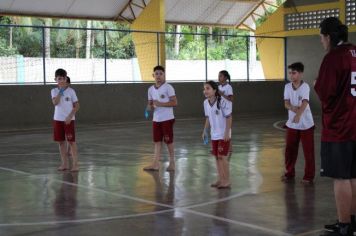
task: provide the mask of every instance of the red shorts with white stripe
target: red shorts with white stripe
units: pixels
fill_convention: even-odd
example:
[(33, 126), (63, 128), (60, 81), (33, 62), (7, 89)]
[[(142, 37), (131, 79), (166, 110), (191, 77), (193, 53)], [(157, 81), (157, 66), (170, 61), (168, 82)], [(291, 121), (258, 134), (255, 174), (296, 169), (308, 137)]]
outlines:
[(173, 126), (175, 122), (175, 119), (170, 119), (172, 120), (169, 120), (161, 122), (153, 122), (153, 141), (156, 142), (160, 142), (164, 141), (166, 144), (170, 144), (173, 143)]
[(64, 121), (58, 121), (54, 120), (53, 123), (53, 131), (54, 131), (53, 135), (54, 141), (59, 142), (67, 141), (70, 142), (75, 142), (75, 131), (74, 120), (72, 120), (70, 124), (66, 125)]
[(212, 140), (212, 154), (216, 157), (218, 157), (227, 156), (229, 152), (230, 148), (230, 139), (229, 141), (219, 140)]

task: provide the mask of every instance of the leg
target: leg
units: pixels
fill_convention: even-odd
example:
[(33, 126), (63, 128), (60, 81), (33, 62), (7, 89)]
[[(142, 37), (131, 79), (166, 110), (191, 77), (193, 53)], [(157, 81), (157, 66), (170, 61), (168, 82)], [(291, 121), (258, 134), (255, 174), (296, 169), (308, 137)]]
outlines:
[(229, 188), (231, 184), (230, 185), (229, 163), (228, 156), (221, 156), (220, 161), (221, 159), (222, 171), (222, 180), (218, 188)]
[(218, 158), (216, 158), (216, 165), (218, 177), (216, 182), (211, 184), (211, 187), (218, 187), (220, 185), (221, 181), (220, 164), (218, 160)]
[(174, 144), (172, 143), (168, 144), (167, 145), (167, 146), (169, 154), (169, 166), (167, 167), (167, 171), (175, 171), (175, 164), (174, 149)]
[(355, 178), (351, 180), (352, 190), (352, 203), (351, 214), (354, 215), (355, 215), (356, 211), (356, 180)]
[(74, 171), (79, 171), (78, 157), (77, 146), (76, 142), (68, 142), (71, 150), (72, 156), (72, 166), (71, 171), (76, 172)]
[(161, 152), (162, 142), (155, 142), (154, 145), (154, 159), (152, 164), (148, 166), (143, 168), (144, 170), (149, 171), (157, 171), (159, 170), (159, 166), (160, 156)]
[(340, 223), (350, 223), (350, 219), (352, 202), (352, 193), (351, 180), (338, 179), (334, 179), (334, 191), (338, 216), (338, 219)]
[(61, 159), (61, 164), (58, 168), (59, 171), (63, 171), (68, 169), (68, 160), (67, 153), (66, 142), (64, 141), (58, 142), (59, 144), (59, 148)]
[(285, 161), (285, 168), (286, 168), (284, 176), (282, 176), (282, 180), (284, 180), (293, 179), (295, 175), (295, 164), (297, 159), (298, 153), (299, 139), (300, 141), (299, 131), (294, 129), (287, 128), (286, 135), (286, 140)]
[(175, 120), (173, 119), (171, 120), (170, 120), (162, 122), (162, 129), (164, 141), (167, 145), (168, 150), (169, 154), (169, 165), (166, 170), (169, 171), (175, 171), (175, 160), (174, 153), (173, 134), (173, 127)]
[(305, 161), (305, 171), (304, 175), (303, 180), (306, 183), (311, 183), (313, 180), (315, 176), (315, 160), (314, 141), (314, 128), (309, 129), (304, 131), (301, 131), (301, 140), (303, 148), (304, 155)]

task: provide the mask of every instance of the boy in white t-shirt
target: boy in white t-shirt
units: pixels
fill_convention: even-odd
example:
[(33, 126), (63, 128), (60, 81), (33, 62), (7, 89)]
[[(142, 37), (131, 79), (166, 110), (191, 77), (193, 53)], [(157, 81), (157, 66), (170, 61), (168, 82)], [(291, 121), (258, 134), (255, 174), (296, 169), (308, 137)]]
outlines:
[(218, 175), (218, 179), (215, 183), (211, 184), (211, 187), (222, 188), (230, 188), (229, 166), (228, 155), (230, 147), (231, 134), (232, 120), (232, 103), (224, 98), (220, 96), (218, 86), (214, 81), (207, 81), (204, 86), (204, 94), (206, 98), (204, 102), (204, 109), (206, 118), (203, 132), (202, 136), (203, 140), (210, 126), (210, 131), (212, 147), (212, 154), (216, 157), (216, 162)]
[(71, 171), (79, 171), (77, 148), (75, 140), (75, 129), (74, 125), (75, 115), (79, 108), (79, 104), (78, 99), (75, 92), (72, 88), (68, 87), (67, 78), (67, 72), (62, 69), (57, 69), (55, 73), (55, 79), (57, 83), (58, 87), (51, 90), (51, 96), (53, 104), (55, 107), (53, 122), (54, 134), (54, 141), (58, 142), (62, 162), (58, 169), (60, 171), (68, 170), (69, 168), (68, 157), (67, 153), (66, 140), (70, 146), (73, 161)]
[(288, 111), (288, 120), (286, 124), (287, 128), (286, 137), (285, 162), (285, 172), (282, 177), (282, 181), (286, 181), (293, 180), (295, 176), (295, 166), (298, 154), (299, 143), (300, 139), (302, 143), (305, 161), (305, 171), (303, 179), (301, 182), (304, 184), (312, 184), (315, 174), (315, 165), (314, 142), (314, 123), (313, 118), (309, 104), (309, 98), (310, 90), (309, 85), (302, 80), (304, 69), (304, 65), (299, 62), (288, 65), (289, 75), (291, 82), (285, 85), (284, 94), (285, 107)]
[(169, 156), (169, 165), (166, 170), (169, 171), (174, 171), (175, 169), (174, 149), (173, 140), (173, 127), (175, 120), (173, 111), (173, 107), (177, 106), (177, 100), (174, 88), (170, 84), (166, 83), (165, 76), (165, 71), (164, 67), (157, 65), (153, 70), (153, 76), (155, 80), (155, 84), (151, 86), (148, 90), (148, 104), (146, 109), (149, 111), (153, 111), (153, 139), (155, 148), (154, 151), (154, 159), (152, 164), (144, 168), (144, 170), (149, 171), (159, 171), (159, 163), (161, 154), (162, 142), (163, 140), (167, 145)]

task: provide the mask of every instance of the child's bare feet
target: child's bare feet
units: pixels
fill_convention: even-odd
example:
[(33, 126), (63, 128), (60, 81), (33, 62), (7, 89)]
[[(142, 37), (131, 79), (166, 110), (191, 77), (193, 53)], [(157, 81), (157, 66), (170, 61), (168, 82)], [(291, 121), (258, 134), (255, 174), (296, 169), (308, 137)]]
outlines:
[(62, 165), (58, 167), (57, 170), (60, 171), (64, 171), (69, 169), (67, 165)]
[(211, 184), (210, 186), (213, 187), (218, 187), (220, 185), (220, 181), (216, 181), (216, 182)]
[(159, 166), (154, 165), (150, 165), (145, 167), (142, 169), (145, 171), (159, 171)]
[(70, 171), (73, 172), (78, 172), (79, 170), (79, 166), (77, 165), (73, 165)]
[(175, 163), (170, 163), (166, 170), (167, 171), (175, 171)]
[(218, 189), (222, 189), (231, 188), (231, 183), (227, 182), (225, 183), (221, 182), (217, 187)]

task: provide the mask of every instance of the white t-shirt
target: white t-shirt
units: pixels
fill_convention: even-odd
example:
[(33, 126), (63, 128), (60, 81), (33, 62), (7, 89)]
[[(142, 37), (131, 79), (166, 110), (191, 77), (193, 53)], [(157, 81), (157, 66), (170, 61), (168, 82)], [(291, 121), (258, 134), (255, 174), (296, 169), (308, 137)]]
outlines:
[[(78, 101), (78, 99), (75, 92), (72, 88), (68, 87), (64, 90), (63, 95), (63, 96), (60, 97), (60, 102), (55, 106), (55, 110), (53, 119), (57, 121), (65, 121), (65, 120), (71, 112), (73, 109), (73, 104)], [(56, 97), (59, 93), (59, 88), (55, 88), (51, 90), (51, 95), (52, 99)], [(72, 120), (75, 120), (75, 116), (73, 116)]]
[(213, 103), (215, 104), (210, 104), (209, 100), (207, 98), (204, 102), (204, 106), (205, 116), (210, 119), (209, 120), (211, 133), (211, 139), (214, 140), (220, 140), (224, 139), (224, 137), (226, 126), (226, 119), (230, 116), (232, 115), (232, 103), (222, 97), (221, 96), (220, 105), (220, 109), (217, 108), (217, 100)]
[(218, 87), (221, 92), (224, 92), (222, 93), (226, 96), (232, 96), (233, 94), (233, 90), (231, 85), (227, 83), (228, 84), (221, 85), (221, 83)]
[[(159, 102), (166, 103), (170, 101), (170, 97), (176, 96), (175, 95), (175, 91), (173, 87), (169, 84), (168, 83), (164, 83), (158, 88), (156, 88), (153, 84), (148, 90), (148, 100), (151, 101), (155, 100)], [(154, 107), (153, 120), (155, 122), (161, 122), (169, 120), (174, 119), (173, 107), (156, 107), (155, 109)]]
[[(284, 94), (284, 100), (289, 100), (291, 105), (300, 107), (302, 105), (302, 101), (305, 100), (309, 101), (310, 88), (308, 84), (304, 82), (300, 85), (298, 89), (294, 89), (291, 82), (285, 85)], [(314, 126), (314, 123), (313, 118), (309, 104), (308, 104), (306, 108), (301, 116), (299, 123), (293, 123), (293, 120), (296, 114), (292, 111), (288, 109), (288, 120), (286, 124), (289, 128), (301, 130), (305, 130), (310, 128)]]

